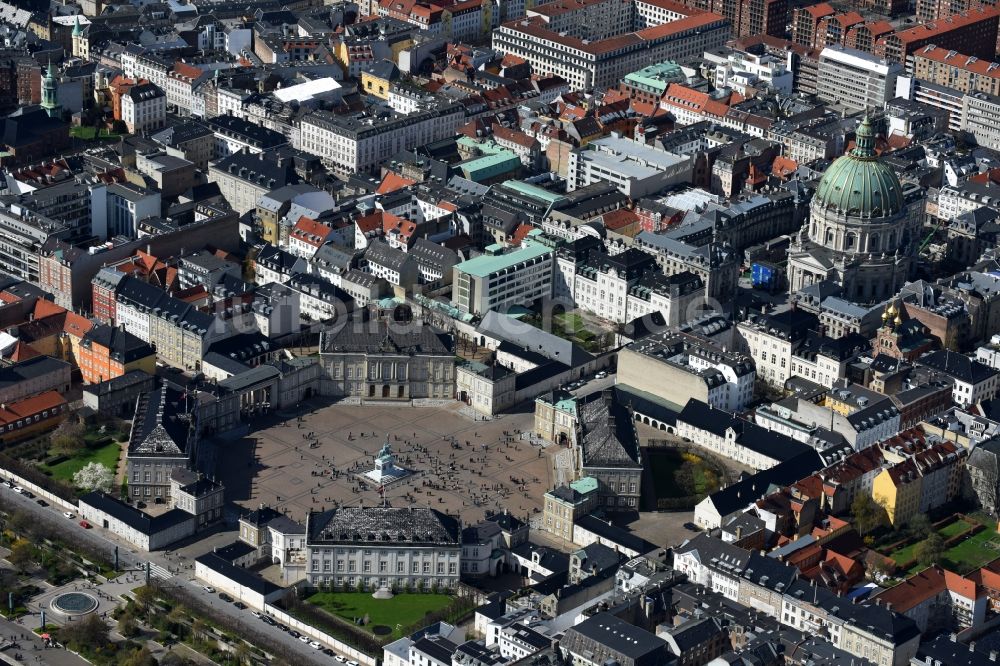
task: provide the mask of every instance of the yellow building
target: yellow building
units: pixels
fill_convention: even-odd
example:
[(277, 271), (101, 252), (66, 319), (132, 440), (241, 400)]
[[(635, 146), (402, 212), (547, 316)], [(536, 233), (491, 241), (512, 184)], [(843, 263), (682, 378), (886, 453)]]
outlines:
[(918, 512), (920, 503), (922, 478), (913, 462), (908, 460), (884, 470), (875, 477), (873, 484), (872, 496), (875, 502), (884, 509), (889, 522), (894, 528), (906, 523)]
[(362, 92), (387, 100), (392, 83), (399, 79), (400, 73), (395, 64), (387, 60), (382, 60), (364, 68), (361, 73), (361, 86)]
[(849, 384), (844, 381), (835, 385), (827, 393), (823, 403), (824, 407), (845, 417), (863, 409), (885, 398), (886, 396), (863, 386), (855, 384)]

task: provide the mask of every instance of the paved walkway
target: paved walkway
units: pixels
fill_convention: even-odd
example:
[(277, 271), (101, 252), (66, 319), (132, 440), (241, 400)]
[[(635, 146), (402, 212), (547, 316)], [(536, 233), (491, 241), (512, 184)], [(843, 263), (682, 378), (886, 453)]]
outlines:
[[(46, 649), (42, 640), (38, 637), (26, 626), (0, 618), (0, 645), (12, 641), (19, 644), (20, 648), (10, 648), (1, 653), (6, 659), (8, 664), (45, 664), (51, 666), (88, 666), (89, 662), (68, 651), (61, 649)], [(19, 661), (13, 658), (18, 652), (23, 658)], [(30, 626), (32, 622), (24, 620)]]

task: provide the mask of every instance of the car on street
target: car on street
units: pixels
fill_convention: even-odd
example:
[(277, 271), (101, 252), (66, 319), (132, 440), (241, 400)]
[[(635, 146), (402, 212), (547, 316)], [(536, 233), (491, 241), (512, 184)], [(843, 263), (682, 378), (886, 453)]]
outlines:
[(601, 371), (597, 373), (596, 372), (595, 378), (598, 379), (602, 379), (606, 378), (608, 373), (605, 371)]
[(329, 656), (334, 657), (335, 653), (329, 648), (325, 648), (325, 647), (321, 650), (325, 655)]
[(278, 629), (279, 629), (285, 632), (289, 632), (289, 627), (281, 623), (277, 623), (276, 625)]
[(340, 655), (336, 655), (334, 658), (336, 662), (342, 663), (346, 663), (346, 658)]
[(316, 650), (320, 650), (322, 649), (322, 645), (317, 641), (314, 640), (309, 642), (309, 646), (314, 649)]
[(204, 585), (203, 588), (206, 592), (210, 594), (213, 594), (217, 591), (213, 587), (208, 585)]
[(65, 518), (70, 519), (74, 519), (76, 515), (71, 512), (67, 511), (62, 514)]
[(86, 520), (80, 520), (79, 525), (85, 529), (91, 529), (92, 525)]
[(690, 522), (684, 522), (683, 526), (686, 530), (697, 532), (702, 530), (696, 525)]
[(296, 638), (298, 638), (302, 635), (297, 632), (297, 631), (290, 629), (288, 633), (291, 637)]
[(261, 613), (255, 610), (253, 610), (252, 612), (251, 610), (251, 615), (256, 618), (259, 619), (263, 616), (262, 615)]
[(234, 605), (237, 609), (242, 610), (246, 609), (247, 607), (246, 605), (239, 601), (235, 601)]
[(14, 493), (15, 492), (19, 494), (23, 494), (24, 493), (24, 489), (22, 487), (18, 486), (13, 486)]
[(262, 621), (270, 626), (276, 626), (276, 621), (272, 618), (266, 615), (262, 615), (261, 618)]
[(219, 593), (219, 598), (223, 601), (228, 603), (232, 603), (234, 600), (232, 597), (225, 593)]
[(49, 505), (44, 499), (40, 499), (36, 500), (36, 502), (39, 506), (46, 507), (50, 506)]
[(353, 660), (350, 660), (346, 662), (347, 666), (360, 666), (358, 662)]
[(309, 637), (301, 635), (297, 638), (302, 642), (308, 644), (310, 641)]

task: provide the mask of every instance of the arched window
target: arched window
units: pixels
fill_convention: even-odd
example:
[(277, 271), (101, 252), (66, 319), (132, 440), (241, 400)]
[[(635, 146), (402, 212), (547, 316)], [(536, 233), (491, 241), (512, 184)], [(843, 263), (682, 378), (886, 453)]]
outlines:
[(845, 248), (850, 250), (855, 248), (857, 238), (855, 233), (849, 233), (846, 238)]
[(831, 245), (834, 241), (834, 233), (832, 229), (828, 229), (826, 235), (826, 243)]

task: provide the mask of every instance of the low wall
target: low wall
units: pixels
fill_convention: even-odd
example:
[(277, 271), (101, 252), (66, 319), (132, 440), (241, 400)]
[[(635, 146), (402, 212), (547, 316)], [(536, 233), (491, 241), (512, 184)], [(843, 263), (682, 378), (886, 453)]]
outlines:
[(30, 481), (4, 468), (0, 468), (0, 476), (3, 480), (12, 479), (15, 484), (31, 492), (38, 497), (67, 510), (77, 511), (78, 507), (76, 502), (70, 502), (60, 497)]
[(377, 662), (377, 657), (369, 655), (310, 625), (305, 623), (277, 607), (270, 604), (264, 604), (264, 612), (277, 621), (299, 632), (331, 647), (335, 650), (351, 659), (367, 666), (374, 666)]

